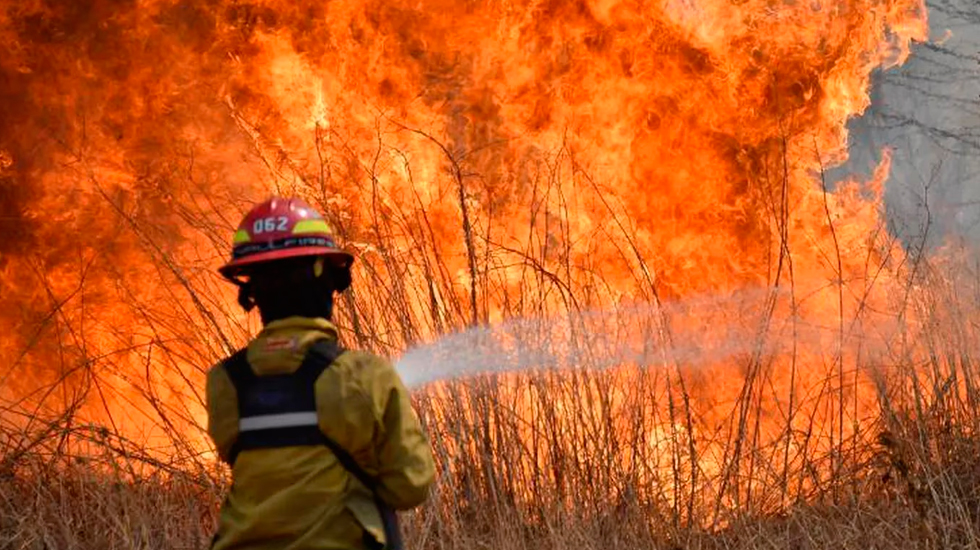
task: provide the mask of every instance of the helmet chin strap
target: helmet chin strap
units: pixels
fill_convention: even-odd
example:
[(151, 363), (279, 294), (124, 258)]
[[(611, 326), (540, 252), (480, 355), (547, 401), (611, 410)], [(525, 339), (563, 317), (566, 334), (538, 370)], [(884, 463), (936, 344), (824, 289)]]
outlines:
[(244, 309), (246, 313), (250, 312), (257, 306), (252, 296), (250, 283), (235, 277), (233, 277), (228, 279), (238, 287), (238, 291), (237, 300), (239, 305)]
[(317, 279), (322, 279), (329, 287), (332, 292), (339, 294), (343, 292), (349, 288), (351, 283), (350, 276), (350, 269), (347, 267), (339, 267), (332, 264), (328, 264), (328, 259), (321, 256), (315, 262), (313, 267), (314, 271), (314, 277)]

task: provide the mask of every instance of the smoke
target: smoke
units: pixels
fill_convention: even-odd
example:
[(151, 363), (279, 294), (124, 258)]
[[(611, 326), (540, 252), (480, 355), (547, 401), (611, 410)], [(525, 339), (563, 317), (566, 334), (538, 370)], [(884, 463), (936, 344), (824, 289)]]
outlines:
[(933, 0), (928, 3), (930, 18), (930, 42), (914, 46), (912, 58), (902, 67), (876, 75), (870, 109), (849, 124), (851, 132), (851, 159), (835, 173), (870, 172), (883, 148), (892, 149), (892, 170), (887, 187), (886, 200), (891, 230), (914, 249), (924, 244), (929, 248), (965, 239), (970, 246), (980, 245), (980, 5), (969, 0)]

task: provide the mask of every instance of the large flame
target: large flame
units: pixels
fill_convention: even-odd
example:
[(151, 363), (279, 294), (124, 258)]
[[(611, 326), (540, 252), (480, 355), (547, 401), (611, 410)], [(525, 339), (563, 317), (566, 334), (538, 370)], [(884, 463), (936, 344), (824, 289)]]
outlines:
[[(353, 343), (392, 353), (452, 329), (521, 314), (546, 314), (640, 301), (664, 303), (695, 295), (725, 295), (745, 288), (794, 287), (794, 314), (834, 324), (863, 310), (891, 288), (890, 239), (883, 225), (881, 192), (888, 170), (887, 156), (869, 186), (853, 182), (828, 189), (822, 170), (847, 158), (846, 121), (866, 109), (871, 72), (904, 62), (911, 42), (927, 36), (922, 0), (730, 1), (726, 0), (461, 2), (315, 1), (5, 0), (0, 14), (0, 295), (6, 335), (0, 350), (0, 395), (19, 412), (55, 414), (83, 395), (88, 418), (120, 425), (127, 437), (141, 438), (165, 415), (164, 433), (184, 433), (200, 422), (200, 372), (257, 328), (212, 271), (226, 255), (229, 235), (249, 203), (272, 192), (302, 195), (316, 202), (359, 256), (354, 294), (340, 305)], [(709, 383), (700, 393), (711, 402)]]

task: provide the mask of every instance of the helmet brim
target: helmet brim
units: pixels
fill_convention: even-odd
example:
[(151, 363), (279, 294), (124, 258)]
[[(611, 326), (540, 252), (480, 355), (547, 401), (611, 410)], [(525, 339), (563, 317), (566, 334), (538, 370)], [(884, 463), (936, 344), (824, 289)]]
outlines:
[(233, 279), (244, 274), (250, 266), (288, 258), (325, 256), (342, 267), (349, 268), (353, 261), (353, 255), (348, 252), (332, 248), (312, 246), (310, 247), (300, 247), (262, 252), (230, 261), (218, 269), (219, 273), (227, 279)]

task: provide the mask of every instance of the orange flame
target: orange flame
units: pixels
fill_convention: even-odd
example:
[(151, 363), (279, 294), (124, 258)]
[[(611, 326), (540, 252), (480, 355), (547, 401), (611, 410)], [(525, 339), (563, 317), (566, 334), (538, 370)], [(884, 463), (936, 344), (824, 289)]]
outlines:
[(22, 410), (60, 410), (83, 388), (89, 417), (105, 422), (110, 414), (134, 438), (162, 414), (180, 434), (200, 423), (200, 372), (256, 328), (212, 270), (226, 254), (228, 236), (249, 202), (272, 192), (302, 194), (318, 203), (360, 256), (357, 288), (342, 318), (354, 341), (388, 353), (461, 326), (523, 313), (551, 313), (639, 300), (661, 301), (755, 287), (794, 285), (815, 320), (847, 318), (889, 287), (888, 270), (869, 276), (868, 264), (887, 264), (891, 247), (881, 214), (881, 191), (890, 166), (886, 156), (870, 186), (848, 183), (827, 191), (819, 174), (847, 157), (846, 121), (867, 108), (870, 72), (904, 62), (912, 41), (927, 37), (922, 0), (826, 0), (807, 2), (676, 0), (660, 3), (599, 0), (501, 2), (251, 1), (88, 0), (59, 2), (0, 1), (0, 121), (0, 308), (9, 336), (0, 349), (0, 394)]

